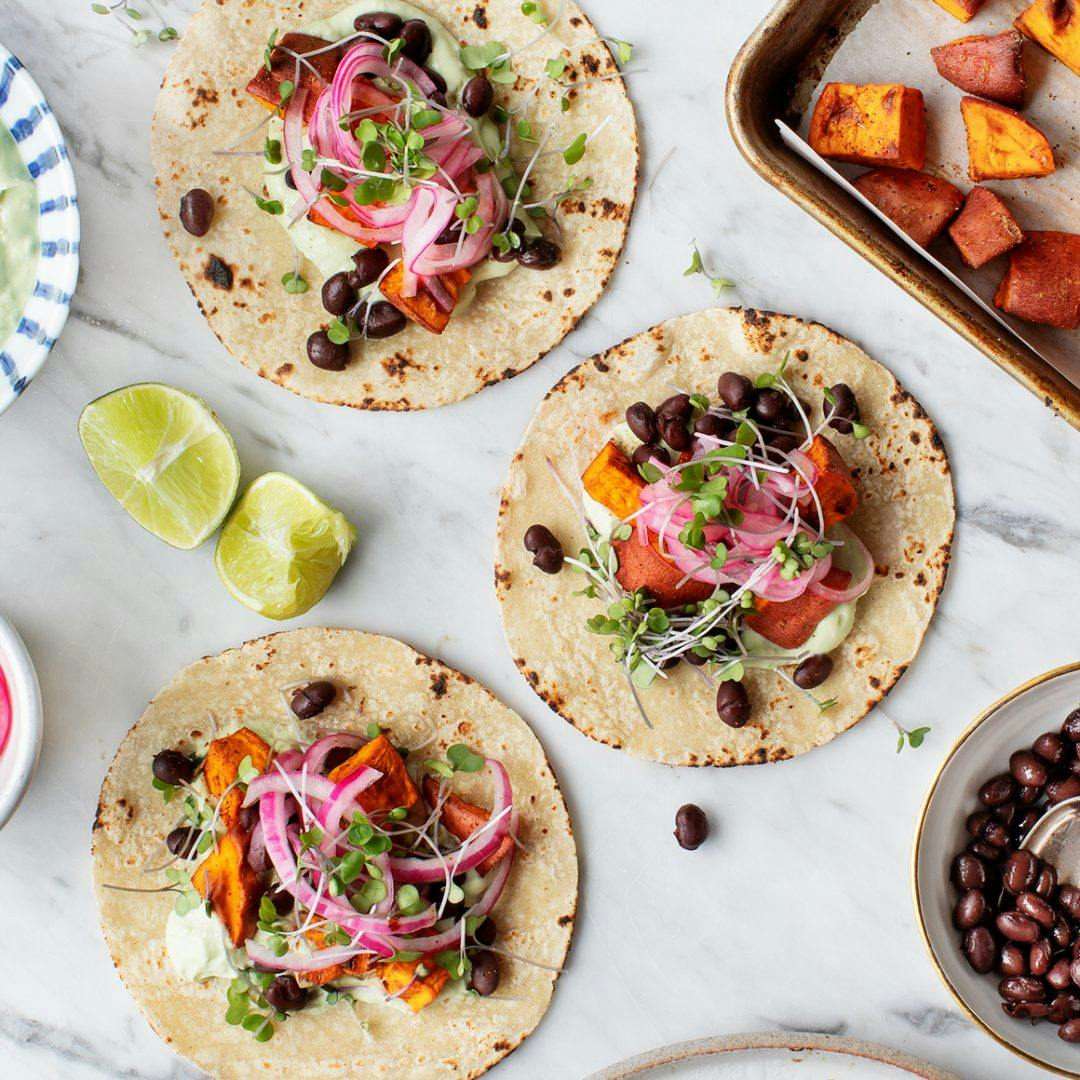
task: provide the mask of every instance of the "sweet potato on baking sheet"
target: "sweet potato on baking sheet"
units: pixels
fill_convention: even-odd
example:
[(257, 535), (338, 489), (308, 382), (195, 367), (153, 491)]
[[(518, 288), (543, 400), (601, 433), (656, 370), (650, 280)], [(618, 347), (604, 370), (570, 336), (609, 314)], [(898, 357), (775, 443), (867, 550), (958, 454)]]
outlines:
[(829, 83), (822, 90), (814, 110), (810, 126), (809, 139), (811, 147), (824, 157), (857, 164), (921, 170), (925, 162), (926, 132), (925, 105), (920, 91), (900, 84), (867, 84)]
[[(421, 285), (414, 297), (405, 297), (402, 292), (404, 273), (403, 265), (399, 262), (382, 280), (380, 288), (386, 299), (410, 319), (434, 334), (441, 334), (450, 320), (452, 311), (444, 311), (438, 306), (430, 293)], [(456, 305), (463, 286), (471, 279), (471, 274), (466, 268), (440, 275), (440, 280)]]
[(201, 896), (210, 902), (211, 907), (224, 926), (233, 945), (238, 948), (255, 932), (259, 902), (264, 890), (262, 877), (249, 866), (247, 859), (250, 833), (234, 825), (218, 842), (216, 850), (212, 850), (192, 874), (192, 885)]
[[(804, 453), (817, 467), (820, 472), (813, 486), (824, 515), (822, 528), (826, 530), (846, 519), (858, 508), (858, 494), (850, 471), (843, 457), (830, 440), (818, 434)], [(811, 498), (806, 505), (816, 511), (817, 505)]]
[[(462, 843), (485, 824), (491, 817), (488, 811), (451, 793), (444, 793), (441, 821), (442, 826)], [(477, 866), (478, 873), (487, 874), (510, 852), (514, 842), (508, 834), (494, 852)], [(429, 774), (424, 776), (421, 784), (425, 800), (432, 809), (438, 804), (439, 782)]]
[[(245, 757), (250, 757), (253, 766), (262, 773), (269, 766), (271, 754), (269, 746), (263, 739), (248, 728), (241, 728), (231, 734), (214, 740), (210, 743), (203, 766), (203, 774), (209, 793), (218, 799), (237, 778), (239, 767)], [(219, 818), (227, 828), (235, 824), (245, 795), (239, 788), (233, 788), (220, 804)]]
[(1025, 320), (1065, 329), (1080, 329), (1080, 234), (1051, 231), (1027, 232), (1024, 243), (1011, 250), (1008, 270), (994, 298), (994, 304), (1008, 313)]
[[(416, 1014), (435, 1000), (450, 978), (448, 971), (429, 960), (422, 960), (413, 962), (393, 961), (380, 964), (378, 970), (385, 989), (388, 995), (399, 995)], [(426, 970), (426, 974), (416, 978), (416, 970), (422, 964)], [(421, 944), (422, 939), (417, 939), (417, 945)]]
[(931, 55), (940, 76), (967, 93), (990, 99), (1009, 106), (1020, 107), (1023, 103), (1026, 91), (1026, 76), (1023, 61), (1023, 36), (1014, 28), (993, 36), (977, 35), (957, 39), (931, 49)]
[(965, 96), (960, 103), (966, 128), (969, 159), (969, 177), (975, 181), (1045, 176), (1054, 173), (1056, 167), (1052, 150), (1046, 137), (1032, 124), (1017, 112), (1003, 105)]
[[(746, 625), (767, 640), (785, 649), (799, 648), (810, 638), (820, 621), (836, 607), (835, 603), (822, 597), (807, 592), (792, 600), (780, 602), (767, 601), (759, 597), (755, 600), (758, 612), (745, 618)], [(823, 585), (838, 590), (846, 588), (852, 578), (848, 571), (832, 567), (822, 580)]]
[(925, 248), (942, 232), (959, 210), (965, 198), (960, 190), (946, 180), (925, 173), (891, 168), (881, 168), (861, 175), (853, 181), (853, 185), (859, 192), (903, 230), (916, 243)]
[(1080, 74), (1080, 0), (1035, 0), (1016, 20), (1016, 25), (1025, 35), (1038, 43), (1075, 73)]
[(269, 110), (276, 111), (281, 107), (281, 86), (282, 82), (292, 82), (296, 88), (308, 90), (303, 112), (305, 122), (311, 118), (318, 95), (331, 81), (343, 54), (342, 48), (331, 49), (298, 61), (292, 52), (302, 56), (330, 46), (330, 42), (307, 34), (290, 32), (282, 35), (270, 54), (270, 70), (263, 64), (246, 86), (247, 93)]
[(961, 213), (950, 226), (948, 232), (963, 261), (968, 267), (978, 268), (1022, 242), (1024, 235), (1019, 225), (1003, 201), (993, 191), (977, 185), (968, 195)]
[(368, 766), (379, 771), (383, 776), (357, 795), (357, 800), (367, 814), (378, 810), (389, 811), (401, 806), (410, 809), (420, 800), (420, 794), (408, 773), (401, 756), (386, 736), (381, 734), (359, 748), (354, 754), (331, 771), (327, 776), (336, 783), (362, 766)]
[(614, 441), (608, 441), (582, 474), (582, 484), (585, 491), (593, 500), (606, 508), (619, 519), (626, 519), (640, 508), (640, 492), (645, 483), (630, 459)]
[(971, 21), (987, 0), (935, 0), (942, 8), (963, 22)]

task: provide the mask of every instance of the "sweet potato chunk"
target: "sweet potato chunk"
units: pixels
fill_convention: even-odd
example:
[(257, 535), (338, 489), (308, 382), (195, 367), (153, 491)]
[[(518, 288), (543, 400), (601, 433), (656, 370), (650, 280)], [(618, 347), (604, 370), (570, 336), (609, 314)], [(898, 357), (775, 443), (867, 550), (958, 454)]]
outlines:
[(305, 56), (332, 44), (326, 40), (302, 33), (285, 33), (270, 54), (270, 70), (263, 64), (247, 85), (246, 92), (270, 111), (277, 111), (281, 105), (280, 85), (284, 82), (292, 82), (298, 90), (302, 88), (308, 91), (303, 110), (305, 122), (311, 118), (318, 95), (331, 81), (343, 54), (343, 49), (337, 48), (311, 56), (300, 62), (291, 53)]
[[(271, 753), (267, 743), (248, 728), (240, 728), (235, 733), (211, 741), (203, 766), (203, 775), (211, 795), (219, 799), (226, 790), (237, 778), (239, 767), (245, 757), (250, 757), (253, 766), (262, 773), (269, 766)], [(228, 829), (237, 820), (245, 794), (238, 788), (234, 788), (225, 797), (220, 807), (219, 818)]]
[(1065, 329), (1077, 329), (1080, 325), (1080, 234), (1049, 231), (1027, 233), (1024, 243), (1012, 250), (1008, 270), (994, 298), (994, 303), (1003, 310), (1022, 319)]
[(949, 228), (949, 234), (965, 264), (972, 268), (977, 268), (1014, 247), (1023, 240), (1024, 235), (1019, 225), (1003, 201), (987, 188), (976, 186), (969, 194), (960, 214)]
[(1017, 30), (1007, 30), (994, 36), (978, 35), (961, 38), (931, 49), (931, 55), (941, 76), (965, 92), (1019, 108), (1023, 103), (1026, 91), (1026, 77), (1023, 61), (1023, 37)]
[[(416, 1014), (435, 1000), (450, 978), (448, 971), (430, 961), (421, 960), (413, 962), (393, 961), (379, 965), (379, 972), (387, 994), (398, 994)], [(420, 977), (415, 977), (417, 969), (422, 963), (427, 973)]]
[(635, 535), (624, 541), (613, 541), (612, 545), (615, 550), (619, 563), (615, 578), (623, 588), (631, 592), (641, 589), (646, 590), (659, 607), (667, 608), (702, 601), (710, 597), (714, 590), (714, 586), (695, 580), (688, 581), (680, 587), (679, 583), (685, 574), (654, 547), (655, 541), (643, 546)]
[(1017, 112), (1003, 105), (965, 96), (960, 103), (966, 128), (969, 159), (969, 175), (973, 181), (1043, 176), (1055, 172), (1055, 161), (1049, 142), (1039, 130)]
[[(344, 976), (360, 976), (366, 973), (372, 957), (365, 952), (354, 957), (344, 964), (333, 964), (317, 971), (307, 972), (302, 975), (302, 979), (307, 983), (318, 986), (322, 986)], [(313, 948), (318, 949), (325, 948), (325, 936), (322, 930), (316, 928), (305, 931), (304, 935), (312, 944)]]
[(890, 166), (903, 169), (921, 170), (925, 162), (926, 129), (924, 100), (920, 91), (900, 84), (866, 84), (829, 83), (822, 90), (815, 107), (810, 127), (809, 139), (811, 147), (824, 157), (869, 166)]
[[(441, 817), (443, 827), (459, 840), (463, 842), (490, 819), (488, 811), (449, 792), (444, 798)], [(508, 834), (494, 852), (477, 866), (479, 873), (486, 874), (498, 864), (513, 847), (513, 841)], [(431, 774), (425, 775), (421, 783), (424, 797), (433, 810), (438, 802), (439, 783)]]
[(963, 195), (954, 185), (943, 179), (919, 172), (883, 167), (864, 174), (853, 181), (854, 187), (919, 245), (926, 247), (941, 233), (963, 204)]
[[(851, 473), (843, 457), (830, 440), (818, 434), (804, 453), (818, 467), (819, 475), (814, 486), (824, 517), (822, 528), (826, 530), (833, 525), (841, 522), (854, 513), (858, 506), (858, 496)], [(816, 511), (816, 504), (810, 499), (810, 504)]]
[(645, 483), (630, 459), (614, 441), (608, 441), (582, 474), (583, 489), (592, 499), (606, 508), (619, 519), (625, 519), (640, 508), (640, 492)]
[(197, 892), (210, 902), (211, 907), (224, 926), (233, 945), (239, 948), (255, 932), (259, 902), (263, 892), (262, 878), (248, 865), (247, 854), (251, 834), (234, 825), (218, 842), (217, 849), (212, 850), (192, 874), (192, 883)]
[[(771, 602), (758, 598), (756, 604), (758, 612), (746, 618), (746, 625), (767, 640), (785, 649), (798, 648), (808, 640), (821, 620), (832, 611), (836, 604), (824, 598), (808, 592), (792, 600), (780, 602)], [(835, 589), (844, 589), (850, 582), (851, 576), (849, 572), (832, 567), (822, 580), (822, 584)]]
[(1028, 37), (1037, 42), (1074, 72), (1080, 75), (1080, 0), (1036, 0), (1016, 19), (1016, 26)]
[(935, 0), (941, 7), (961, 21), (966, 22), (971, 20), (987, 0)]
[(364, 764), (382, 773), (382, 777), (359, 794), (358, 801), (367, 814), (378, 810), (389, 811), (399, 807), (410, 809), (420, 800), (420, 794), (405, 767), (403, 759), (386, 736), (381, 734), (358, 749), (352, 756), (332, 770), (327, 776), (336, 783)]
[[(381, 282), (380, 289), (388, 301), (409, 318), (431, 332), (440, 335), (448, 323), (453, 311), (442, 311), (429, 292), (421, 285), (414, 297), (405, 297), (402, 292), (404, 273), (403, 266), (399, 262)], [(440, 276), (440, 280), (456, 304), (462, 288), (471, 278), (471, 273), (465, 268)]]

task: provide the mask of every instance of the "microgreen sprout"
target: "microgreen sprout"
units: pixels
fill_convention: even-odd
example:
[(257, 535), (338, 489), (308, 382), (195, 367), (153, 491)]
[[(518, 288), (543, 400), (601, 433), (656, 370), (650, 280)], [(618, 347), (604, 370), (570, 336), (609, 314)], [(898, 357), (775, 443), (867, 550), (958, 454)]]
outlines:
[(890, 717), (886, 717), (896, 730), (898, 738), (896, 752), (900, 753), (906, 745), (914, 749), (921, 747), (927, 734), (932, 730), (929, 726), (920, 727), (909, 731)]
[[(143, 28), (137, 28), (125, 19), (140, 23), (144, 16), (129, 0), (115, 0), (111, 3), (95, 2), (90, 5), (92, 11), (97, 14), (106, 16), (113, 15), (130, 32), (133, 46), (138, 48), (149, 42), (153, 32)], [(161, 25), (156, 34), (157, 39), (164, 43), (174, 40), (179, 36), (177, 30), (161, 20)]]
[(252, 971), (242, 973), (231, 982), (226, 992), (227, 1006), (224, 1019), (228, 1024), (241, 1027), (252, 1035), (257, 1042), (266, 1042), (274, 1035), (273, 1018), (284, 1018), (283, 1014), (277, 1014), (265, 999), (264, 994), (275, 976), (272, 972), (263, 973)]
[(726, 289), (736, 287), (733, 280), (712, 274), (707, 270), (695, 241), (691, 241), (691, 261), (689, 266), (683, 273), (684, 277), (702, 274), (711, 284), (716, 296), (720, 297)]
[(306, 280), (296, 271), (290, 271), (282, 276), (281, 282), (286, 292), (293, 294), (300, 294), (306, 292), (309, 286)]

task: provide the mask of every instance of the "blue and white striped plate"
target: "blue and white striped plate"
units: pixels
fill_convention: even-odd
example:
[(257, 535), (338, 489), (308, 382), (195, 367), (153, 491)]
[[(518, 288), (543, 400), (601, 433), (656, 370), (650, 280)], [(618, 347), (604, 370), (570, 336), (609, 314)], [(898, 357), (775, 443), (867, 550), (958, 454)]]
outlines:
[(38, 85), (17, 59), (0, 43), (0, 123), (11, 132), (36, 186), (39, 208), (40, 257), (35, 287), (16, 329), (6, 341), (0, 341), (0, 413), (13, 402), (39, 370), (65, 324), (78, 275), (80, 227), (75, 181), (62, 132)]

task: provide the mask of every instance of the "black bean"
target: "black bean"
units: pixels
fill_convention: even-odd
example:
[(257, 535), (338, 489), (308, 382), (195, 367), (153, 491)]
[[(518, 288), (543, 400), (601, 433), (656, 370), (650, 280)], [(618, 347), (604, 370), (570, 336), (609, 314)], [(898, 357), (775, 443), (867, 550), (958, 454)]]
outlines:
[(1045, 977), (1047, 982), (1054, 990), (1065, 990), (1071, 985), (1070, 968), (1070, 961), (1064, 957), (1055, 962), (1047, 972)]
[(327, 278), (322, 287), (321, 294), (321, 299), (324, 309), (336, 316), (344, 315), (356, 302), (355, 290), (349, 283), (349, 272), (341, 271)]
[(1038, 787), (1021, 786), (1018, 791), (1017, 798), (1020, 803), (1025, 806), (1030, 806), (1039, 800), (1042, 794), (1042, 788)]
[(332, 341), (325, 330), (319, 330), (309, 336), (307, 340), (307, 357), (312, 364), (320, 369), (334, 371), (341, 371), (345, 369), (350, 359), (349, 348), (347, 344), (338, 344)]
[(1055, 922), (1055, 913), (1047, 901), (1033, 891), (1025, 891), (1016, 896), (1016, 908), (1024, 914), (1029, 916), (1044, 927), (1049, 929)]
[(293, 190), (296, 190), (296, 183), (292, 175), (291, 170), (287, 170), (284, 174), (286, 186)]
[(424, 70), (435, 86), (435, 93), (445, 96), (447, 89), (447, 83), (440, 73), (425, 66)]
[(195, 763), (192, 758), (172, 749), (167, 749), (161, 751), (154, 756), (152, 763), (152, 771), (155, 778), (163, 783), (174, 786), (184, 783), (190, 783), (194, 776), (195, 770)]
[(1036, 807), (1031, 807), (1020, 814), (1014, 823), (1013, 828), (1014, 832), (1018, 839), (1022, 840), (1040, 819), (1043, 813)]
[(1028, 1002), (1035, 1002), (1044, 1000), (1046, 996), (1046, 988), (1040, 979), (1027, 976), (1009, 976), (1001, 980), (998, 985), (998, 991), (1001, 996), (1009, 1001)]
[(1058, 1033), (1059, 1037), (1064, 1041), (1073, 1043), (1080, 1042), (1080, 1019), (1076, 1018), (1064, 1022), (1059, 1028)]
[(1071, 884), (1063, 884), (1058, 891), (1057, 900), (1059, 907), (1074, 920), (1080, 920), (1080, 888)]
[(993, 809), (993, 818), (998, 822), (1007, 827), (1012, 825), (1018, 814), (1018, 803), (1010, 801)]
[(260, 815), (259, 807), (257, 803), (252, 804), (241, 809), (237, 818), (238, 823), (242, 829), (249, 832), (254, 829), (255, 824), (259, 821)]
[(1061, 949), (1067, 948), (1072, 942), (1074, 931), (1068, 920), (1058, 915), (1050, 931), (1050, 937), (1052, 942), (1056, 948)]
[(1018, 750), (1011, 755), (1009, 761), (1010, 772), (1018, 784), (1031, 787), (1041, 787), (1046, 783), (1048, 774), (1045, 764), (1036, 757), (1032, 752), (1024, 750)]
[(1064, 741), (1057, 732), (1046, 732), (1038, 737), (1033, 744), (1032, 750), (1041, 758), (1051, 764), (1059, 764), (1065, 756), (1066, 750)]
[(647, 403), (639, 401), (629, 406), (626, 411), (625, 416), (626, 422), (635, 436), (644, 444), (652, 444), (657, 441), (658, 435), (656, 416), (653, 410)]
[(296, 979), (291, 975), (279, 975), (262, 994), (271, 1006), (281, 1012), (288, 1012), (300, 1010), (306, 1005), (309, 997), (309, 990), (300, 987)]
[(963, 938), (963, 952), (971, 967), (980, 974), (988, 973), (993, 967), (995, 950), (993, 937), (990, 931), (984, 926), (978, 926), (967, 931)]
[(489, 946), (493, 945), (497, 937), (497, 925), (489, 915), (483, 919), (475, 929), (473, 933), (473, 937), (476, 942), (485, 946)]
[(1050, 780), (1045, 787), (1046, 795), (1050, 803), (1056, 803), (1080, 795), (1080, 777), (1071, 775), (1064, 777)]
[(1019, 850), (1012, 853), (1006, 862), (1003, 874), (1003, 882), (1006, 890), (1015, 895), (1031, 888), (1037, 877), (1039, 870), (1039, 860), (1028, 850)]
[(266, 895), (273, 905), (279, 916), (284, 916), (294, 909), (295, 900), (292, 894), (287, 890), (282, 887), (278, 886), (269, 890)]
[(692, 442), (692, 437), (689, 431), (685, 420), (672, 416), (664, 416), (659, 419), (659, 430), (662, 439), (673, 451), (680, 452), (690, 449)]
[(395, 14), (388, 12), (372, 12), (357, 16), (354, 22), (354, 29), (378, 35), (388, 41), (398, 37), (402, 28), (402, 19)]
[(418, 64), (423, 65), (432, 51), (432, 38), (430, 30), (426, 22), (422, 19), (411, 19), (403, 23), (398, 34), (405, 42), (401, 53)]
[(1070, 712), (1067, 716), (1062, 726), (1061, 731), (1062, 735), (1072, 743), (1080, 743), (1080, 707)]
[(1009, 853), (1007, 850), (996, 848), (984, 840), (979, 840), (969, 845), (968, 851), (989, 863), (993, 863), (998, 862), (1006, 858)]
[(665, 466), (670, 465), (670, 456), (667, 451), (661, 447), (642, 444), (634, 452), (632, 456), (632, 461), (636, 466), (655, 461)]
[(709, 832), (709, 825), (708, 818), (700, 807), (694, 804), (685, 804), (679, 808), (676, 814), (674, 835), (681, 847), (687, 850), (696, 850), (707, 839)]
[(371, 247), (358, 250), (352, 257), (355, 268), (355, 287), (361, 287), (371, 284), (376, 281), (389, 265), (389, 257), (386, 251), (380, 247)]
[(462, 106), (467, 114), (473, 117), (480, 117), (486, 115), (492, 106), (494, 99), (494, 91), (491, 83), (483, 74), (478, 74), (469, 79), (462, 90), (460, 98)]
[(740, 728), (745, 725), (750, 716), (750, 704), (746, 690), (741, 682), (729, 680), (721, 683), (718, 689), (716, 697), (716, 704), (718, 715), (721, 721), (734, 728)]
[(481, 950), (472, 956), (472, 970), (469, 987), (481, 996), (488, 996), (494, 993), (499, 983), (499, 970), (497, 954), (487, 950)]
[(1041, 938), (1031, 945), (1028, 958), (1028, 968), (1033, 976), (1042, 977), (1046, 975), (1050, 968), (1052, 960), (1053, 949), (1050, 941), (1045, 938)]
[(973, 837), (977, 838), (981, 836), (982, 829), (990, 815), (989, 811), (977, 811), (968, 816), (966, 823), (966, 831)]
[(969, 890), (962, 895), (954, 908), (953, 919), (954, 926), (961, 930), (966, 930), (980, 923), (986, 914), (987, 906), (984, 894), (977, 890)]
[(736, 412), (750, 408), (753, 403), (754, 395), (754, 388), (750, 379), (738, 373), (729, 371), (722, 374), (718, 380), (718, 394), (728, 408)]
[(1053, 893), (1057, 886), (1057, 873), (1055, 868), (1051, 865), (1047, 864), (1043, 864), (1037, 878), (1032, 890), (1039, 896), (1045, 899), (1050, 897)]
[(765, 424), (772, 426), (779, 426), (790, 418), (791, 400), (784, 392), (771, 388), (759, 390), (753, 408), (753, 414), (756, 419)]
[(1050, 1007), (1040, 1002), (1023, 1002), (1003, 1001), (1002, 1006), (1003, 1011), (1010, 1017), (1020, 1019), (1029, 1019), (1034, 1022), (1050, 1014)]
[(1027, 963), (1024, 951), (1021, 947), (1011, 942), (1006, 942), (1001, 949), (998, 961), (998, 970), (1004, 975), (1024, 975), (1027, 971)]
[(842, 434), (851, 434), (853, 430), (852, 424), (861, 420), (860, 410), (854, 393), (847, 384), (837, 383), (830, 388), (835, 404), (826, 398), (823, 403), (824, 414), (832, 417), (828, 425)]
[(534, 524), (527, 529), (524, 535), (524, 546), (527, 551), (535, 553), (543, 547), (552, 547), (557, 548), (561, 545), (552, 532), (545, 526), (541, 524)]
[(195, 827), (182, 825), (170, 831), (166, 838), (166, 844), (170, 852), (185, 859), (191, 857), (200, 834), (200, 829)]
[(293, 712), (299, 719), (310, 719), (322, 713), (327, 706), (335, 699), (337, 688), (333, 683), (326, 680), (319, 680), (298, 689), (293, 693), (290, 705)]
[(727, 438), (732, 430), (730, 422), (723, 420), (711, 413), (705, 413), (695, 419), (693, 426), (695, 434), (702, 435), (712, 438)]
[(370, 306), (366, 313), (361, 313), (358, 317), (358, 322), (362, 328), (366, 339), (383, 339), (399, 333), (405, 329), (408, 321), (404, 314), (387, 301), (378, 301)]
[(349, 759), (356, 752), (354, 748), (348, 747), (335, 747), (329, 751), (324, 759), (322, 769), (324, 774), (328, 774)]
[(999, 914), (995, 920), (995, 925), (1000, 933), (1007, 939), (1014, 942), (1025, 944), (1033, 943), (1039, 936), (1039, 924), (1027, 915), (1017, 911), (1007, 911)]
[(986, 866), (980, 858), (967, 852), (963, 852), (956, 856), (952, 866), (951, 879), (955, 887), (961, 891), (967, 891), (973, 889), (985, 889), (987, 882)]
[(561, 547), (545, 547), (540, 548), (535, 554), (532, 564), (544, 573), (551, 575), (557, 574), (561, 571), (564, 561), (564, 555)]
[(693, 411), (693, 407), (689, 395), (682, 393), (673, 395), (665, 400), (656, 408), (657, 419), (674, 418), (684, 421), (688, 421)]
[(215, 207), (213, 198), (205, 189), (193, 188), (183, 195), (180, 202), (179, 217), (183, 228), (190, 234), (197, 237), (203, 237), (209, 230), (214, 217)]
[(561, 248), (555, 242), (542, 238), (538, 238), (519, 248), (517, 252), (517, 260), (520, 265), (529, 269), (542, 270), (550, 269), (559, 263), (561, 256)]
[(826, 654), (816, 654), (808, 657), (796, 667), (792, 677), (795, 684), (802, 689), (811, 690), (821, 685), (830, 675), (833, 669), (833, 660)]
[(1005, 826), (999, 821), (992, 818), (984, 825), (983, 834), (983, 839), (996, 848), (1004, 848), (1009, 844), (1010, 840), (1008, 832)]
[(983, 804), (989, 807), (994, 807), (1011, 799), (1015, 793), (1016, 786), (1011, 776), (1004, 774), (989, 779), (979, 790), (978, 797)]

